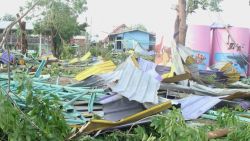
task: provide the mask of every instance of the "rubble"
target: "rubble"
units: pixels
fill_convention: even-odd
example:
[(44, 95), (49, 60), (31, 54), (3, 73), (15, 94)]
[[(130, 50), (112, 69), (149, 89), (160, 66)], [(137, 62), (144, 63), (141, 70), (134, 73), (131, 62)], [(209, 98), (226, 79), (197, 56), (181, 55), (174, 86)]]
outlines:
[[(63, 109), (63, 115), (68, 125), (78, 129), (78, 134), (88, 134), (102, 130), (108, 130), (110, 131), (135, 124), (139, 124), (151, 122), (151, 116), (157, 114), (168, 113), (173, 106), (181, 109), (182, 114), (185, 120), (190, 121), (202, 118), (207, 119), (216, 120), (218, 115), (217, 109), (218, 105), (230, 106), (234, 105), (238, 105), (247, 111), (250, 107), (250, 101), (245, 98), (250, 98), (250, 85), (247, 84), (245, 79), (240, 83), (240, 75), (234, 67), (229, 63), (218, 63), (205, 70), (200, 70), (194, 62), (194, 58), (192, 58), (192, 50), (178, 45), (173, 47), (172, 66), (159, 65), (137, 54), (130, 54), (125, 61), (117, 65), (111, 60), (106, 60), (93, 56), (88, 51), (82, 58), (77, 58), (67, 61), (52, 62), (48, 65), (48, 58), (37, 63), (31, 68), (35, 68), (35, 72), (31, 69), (29, 72), (29, 77), (32, 82), (32, 90), (35, 96), (40, 94), (41, 98), (57, 96)], [(21, 109), (26, 109), (26, 103), (25, 98), (27, 95), (27, 91), (18, 92), (19, 82), (15, 82), (14, 75), (16, 72), (11, 75), (10, 88), (11, 92), (10, 95)], [(0, 83), (2, 88), (7, 90), (8, 84), (8, 73), (0, 74)], [(246, 122), (250, 122), (249, 111), (236, 114), (240, 120)], [(69, 75), (63, 74), (61, 67), (67, 69), (76, 70), (77, 67), (79, 72)], [(54, 68), (50, 65), (57, 64), (57, 73), (49, 74)], [(95, 119), (96, 115), (100, 119)], [(148, 55), (144, 52), (143, 55)]]

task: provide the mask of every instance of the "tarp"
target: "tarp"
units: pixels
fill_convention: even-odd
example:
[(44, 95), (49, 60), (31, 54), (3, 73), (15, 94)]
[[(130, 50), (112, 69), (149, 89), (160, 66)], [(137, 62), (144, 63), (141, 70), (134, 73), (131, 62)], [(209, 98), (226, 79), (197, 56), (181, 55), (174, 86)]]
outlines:
[(7, 62), (12, 62), (14, 59), (14, 55), (10, 53), (10, 58), (9, 60), (8, 53), (9, 52), (5, 51), (4, 52), (1, 57), (1, 61), (5, 64), (9, 63)]

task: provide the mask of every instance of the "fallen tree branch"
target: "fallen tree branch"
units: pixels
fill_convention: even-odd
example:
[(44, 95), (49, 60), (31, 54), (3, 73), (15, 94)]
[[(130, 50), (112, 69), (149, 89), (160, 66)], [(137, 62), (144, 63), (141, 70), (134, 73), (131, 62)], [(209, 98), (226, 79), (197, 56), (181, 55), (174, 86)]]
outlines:
[[(10, 49), (9, 47), (7, 48), (8, 54), (8, 89), (6, 93), (6, 95), (9, 100), (20, 113), (25, 119), (29, 121), (34, 128), (38, 129), (38, 130), (43, 132), (34, 122), (34, 121), (27, 116), (17, 105), (13, 99), (11, 98), (10, 93), (11, 92), (10, 87), (10, 78), (11, 80), (10, 75)], [(14, 25), (28, 14), (40, 1), (41, 0), (37, 0), (24, 14), (7, 26), (3, 32), (3, 36), (2, 40), (0, 44), (1, 49), (4, 44), (5, 44), (7, 37), (8, 36), (11, 29)]]
[(230, 131), (229, 129), (225, 128), (223, 129), (218, 129), (214, 131), (211, 131), (207, 133), (208, 139), (213, 139), (226, 136)]
[[(5, 43), (8, 35), (11, 29), (17, 22), (21, 21), (21, 19), (25, 17), (40, 1), (41, 0), (37, 0), (31, 7), (32, 8), (29, 8), (22, 16), (18, 16), (20, 17), (7, 26), (3, 32), (3, 36), (2, 40), (0, 44), (0, 47), (2, 47)], [(7, 95), (9, 95), (10, 89), (10, 50), (11, 49), (7, 48), (8, 54), (8, 86)]]
[(0, 91), (4, 92), (6, 95), (8, 99), (18, 111), (23, 117), (25, 119), (30, 122), (33, 127), (42, 132), (44, 131), (42, 130), (36, 125), (34, 121), (27, 116), (17, 105), (15, 101), (13, 100), (9, 94), (10, 92), (9, 93), (2, 89), (0, 89)]

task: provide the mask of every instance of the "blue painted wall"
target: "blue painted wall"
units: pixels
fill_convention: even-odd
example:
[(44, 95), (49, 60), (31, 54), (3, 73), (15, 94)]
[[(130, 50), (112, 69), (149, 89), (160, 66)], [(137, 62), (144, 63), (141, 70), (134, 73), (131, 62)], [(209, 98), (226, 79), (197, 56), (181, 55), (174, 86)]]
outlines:
[(154, 45), (154, 42), (150, 42), (149, 34), (145, 32), (139, 31), (129, 31), (131, 32), (127, 32), (116, 35), (116, 37), (122, 37), (124, 42), (123, 41), (124, 45), (123, 43), (123, 48), (133, 48), (133, 41), (138, 42), (142, 48), (147, 49), (145, 50), (149, 49), (149, 45)]
[(133, 39), (136, 42), (138, 42), (142, 48), (147, 49), (149, 48), (149, 34), (144, 32), (138, 31), (131, 31), (133, 32), (128, 32), (124, 33), (124, 41), (125, 41), (128, 48), (132, 48), (133, 46)]

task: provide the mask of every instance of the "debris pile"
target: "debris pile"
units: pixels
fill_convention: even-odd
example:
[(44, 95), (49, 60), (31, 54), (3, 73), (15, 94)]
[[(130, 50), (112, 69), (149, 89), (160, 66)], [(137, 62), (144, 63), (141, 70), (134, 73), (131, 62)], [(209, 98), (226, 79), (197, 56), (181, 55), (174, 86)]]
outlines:
[[(45, 98), (56, 97), (59, 99), (65, 120), (70, 126), (78, 129), (76, 134), (87, 133), (87, 134), (99, 131), (111, 131), (115, 129), (127, 127), (136, 124), (142, 124), (151, 122), (151, 116), (156, 114), (167, 113), (174, 107), (181, 110), (183, 118), (187, 121), (199, 119), (199, 118), (212, 120), (216, 120), (218, 115), (217, 109), (226, 106), (230, 107), (239, 106), (246, 111), (237, 114), (240, 120), (246, 122), (250, 122), (249, 114), (250, 102), (248, 99), (250, 96), (250, 88), (249, 81), (246, 77), (240, 81), (240, 73), (228, 62), (217, 63), (205, 70), (199, 69), (194, 58), (192, 56), (192, 50), (188, 48), (178, 45), (172, 49), (172, 57), (170, 65), (156, 64), (145, 57), (146, 52), (143, 55), (131, 53), (126, 60), (119, 64), (115, 64), (113, 60), (104, 60), (100, 57), (96, 56), (92, 56), (90, 52), (86, 53), (83, 57), (77, 58), (67, 61), (63, 61), (59, 60), (51, 62), (47, 59), (41, 59), (39, 63), (33, 64), (30, 68), (26, 69), (18, 67), (10, 73), (10, 79), (7, 73), (1, 73), (0, 78), (1, 89), (10, 91), (9, 95), (23, 111), (27, 105), (25, 99), (30, 90), (33, 95), (38, 95), (41, 99)], [(18, 81), (17, 77), (21, 70), (25, 70), (28, 77), (24, 77), (22, 81)], [(19, 88), (26, 85), (26, 81), (30, 81), (32, 87), (28, 90), (23, 89), (21, 92)], [(2, 60), (7, 55), (3, 54)], [(2, 62), (6, 63), (6, 59)]]

